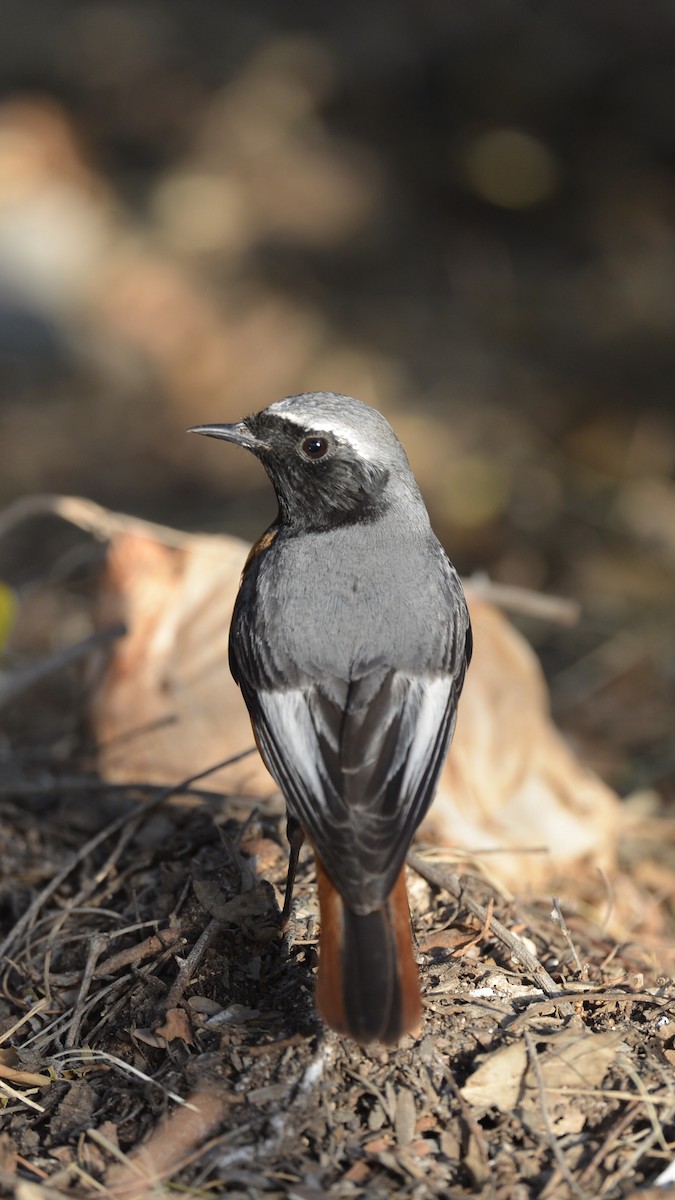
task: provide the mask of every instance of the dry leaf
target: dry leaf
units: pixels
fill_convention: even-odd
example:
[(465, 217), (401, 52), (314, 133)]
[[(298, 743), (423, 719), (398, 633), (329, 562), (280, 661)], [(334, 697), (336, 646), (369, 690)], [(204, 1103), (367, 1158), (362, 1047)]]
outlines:
[(164, 1023), (156, 1029), (156, 1034), (167, 1042), (179, 1039), (189, 1045), (194, 1044), (189, 1019), (184, 1009), (176, 1007), (167, 1010)]
[(55, 1141), (64, 1141), (76, 1134), (80, 1133), (91, 1125), (93, 1113), (96, 1105), (96, 1096), (90, 1084), (83, 1079), (73, 1081), (57, 1107), (49, 1123), (50, 1133)]
[(427, 954), (436, 949), (447, 949), (451, 950), (459, 955), (462, 951), (476, 943), (476, 935), (468, 935), (465, 929), (444, 929), (437, 932), (433, 931), (418, 938), (417, 943), (418, 948), (421, 953)]
[[(538, 1054), (537, 1065), (545, 1089), (546, 1103), (549, 1124), (558, 1136), (580, 1132), (586, 1121), (584, 1108), (587, 1101), (582, 1097), (580, 1105), (576, 1093), (584, 1093), (591, 1089), (599, 1089), (623, 1041), (624, 1032), (615, 1030), (597, 1034), (589, 1033), (575, 1022), (547, 1040), (546, 1049)], [(526, 1076), (520, 1107), (520, 1116), (533, 1132), (544, 1133), (546, 1124), (542, 1108), (541, 1087), (531, 1065)], [(566, 1089), (567, 1094), (561, 1094), (559, 1089)]]
[[(537, 1062), (538, 1072), (544, 1088), (546, 1108), (550, 1124), (557, 1134), (580, 1131), (586, 1119), (583, 1111), (574, 1104), (575, 1093), (600, 1087), (622, 1041), (622, 1033), (615, 1031), (599, 1034), (589, 1034), (575, 1022), (558, 1033), (546, 1039), (546, 1049), (538, 1054)], [(486, 1055), (461, 1089), (464, 1099), (482, 1114), (493, 1106), (503, 1112), (518, 1111), (523, 1121), (534, 1131), (541, 1133), (545, 1130), (540, 1081), (529, 1060), (525, 1042), (519, 1041)], [(562, 1095), (559, 1089), (568, 1089), (568, 1094)]]
[(482, 1113), (494, 1106), (503, 1112), (513, 1111), (517, 1105), (527, 1067), (527, 1053), (523, 1042), (514, 1042), (484, 1057), (476, 1071), (474, 1071), (460, 1090), (465, 1100)]
[(53, 1081), (51, 1076), (29, 1071), (15, 1065), (19, 1060), (15, 1051), (11, 1048), (0, 1049), (0, 1078), (4, 1078), (12, 1083), (35, 1087), (50, 1085)]
[[(515, 852), (490, 856), (490, 868), (501, 879), (522, 888), (526, 882), (538, 885), (550, 881), (551, 870), (585, 860), (608, 870), (613, 865), (619, 818), (617, 796), (579, 764), (550, 719), (546, 682), (534, 651), (503, 614), (486, 600), (474, 597), (468, 585), (467, 596), (474, 629), (474, 654), (460, 704), (456, 732), (437, 796), (427, 823), (441, 841), (470, 848), (480, 854), (481, 848), (514, 848)], [(518, 854), (517, 849), (545, 848), (544, 854)]]

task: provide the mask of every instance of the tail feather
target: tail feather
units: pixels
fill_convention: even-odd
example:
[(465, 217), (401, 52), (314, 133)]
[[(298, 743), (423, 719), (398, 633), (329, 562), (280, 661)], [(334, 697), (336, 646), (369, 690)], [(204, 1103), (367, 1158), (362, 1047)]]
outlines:
[(320, 956), (317, 989), (317, 1008), (328, 1024), (359, 1042), (379, 1041), (390, 1044), (397, 1041), (406, 1033), (416, 1031), (421, 1023), (422, 1008), (418, 972), (414, 957), (404, 867), (391, 893), (381, 908), (365, 915), (356, 913), (346, 905), (317, 859), (317, 870), (321, 919)]

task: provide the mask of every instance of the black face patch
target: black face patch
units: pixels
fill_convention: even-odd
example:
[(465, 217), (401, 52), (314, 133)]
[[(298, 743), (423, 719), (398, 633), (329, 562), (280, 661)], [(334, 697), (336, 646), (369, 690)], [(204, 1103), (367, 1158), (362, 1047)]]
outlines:
[[(302, 426), (278, 416), (263, 412), (248, 418), (245, 423), (254, 435), (264, 444), (257, 453), (268, 473), (275, 489), (283, 522), (290, 529), (319, 532), (349, 524), (371, 522), (381, 516), (387, 506), (384, 494), (389, 475), (388, 469), (360, 457), (353, 447), (329, 432)], [(316, 457), (307, 453), (306, 447), (317, 441), (328, 442), (328, 448)]]

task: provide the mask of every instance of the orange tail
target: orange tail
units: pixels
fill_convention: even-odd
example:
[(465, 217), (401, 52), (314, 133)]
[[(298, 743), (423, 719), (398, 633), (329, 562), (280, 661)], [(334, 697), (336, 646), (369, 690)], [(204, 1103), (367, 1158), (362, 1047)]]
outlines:
[(361, 1043), (376, 1041), (392, 1044), (406, 1033), (416, 1031), (421, 1026), (422, 1006), (418, 972), (414, 957), (404, 867), (383, 907), (366, 915), (357, 914), (347, 907), (317, 858), (316, 864), (321, 919), (320, 956), (316, 996), (317, 1007), (324, 1020), (335, 1029)]

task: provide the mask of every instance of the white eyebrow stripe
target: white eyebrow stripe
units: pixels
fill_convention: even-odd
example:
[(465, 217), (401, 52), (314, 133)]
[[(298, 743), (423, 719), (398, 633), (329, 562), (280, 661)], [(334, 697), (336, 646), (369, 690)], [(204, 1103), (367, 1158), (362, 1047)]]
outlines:
[(376, 453), (373, 447), (360, 438), (354, 427), (342, 423), (339, 419), (322, 416), (312, 417), (291, 411), (271, 406), (269, 411), (279, 418), (306, 429), (310, 432), (323, 432), (330, 433), (347, 443), (364, 459), (372, 460)]

